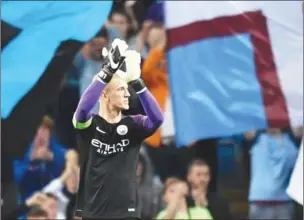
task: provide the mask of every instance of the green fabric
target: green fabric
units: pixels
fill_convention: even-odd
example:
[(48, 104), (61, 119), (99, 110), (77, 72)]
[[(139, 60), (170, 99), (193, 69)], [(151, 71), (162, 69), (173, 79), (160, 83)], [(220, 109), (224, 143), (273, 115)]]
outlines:
[[(208, 209), (203, 207), (194, 207), (189, 209), (190, 215), (189, 217), (188, 214), (189, 213), (179, 212), (177, 213), (174, 219), (176, 220), (187, 219), (189, 220), (191, 215), (191, 219), (200, 219), (213, 220), (213, 219)], [(167, 213), (166, 214), (166, 210), (162, 210), (157, 216), (156, 219), (163, 219)]]
[(90, 119), (88, 121), (84, 122), (80, 123), (82, 122), (77, 122), (74, 114), (73, 119), (72, 123), (73, 121), (73, 126), (77, 129), (85, 129), (89, 127), (91, 125), (92, 121), (92, 117), (90, 117)]

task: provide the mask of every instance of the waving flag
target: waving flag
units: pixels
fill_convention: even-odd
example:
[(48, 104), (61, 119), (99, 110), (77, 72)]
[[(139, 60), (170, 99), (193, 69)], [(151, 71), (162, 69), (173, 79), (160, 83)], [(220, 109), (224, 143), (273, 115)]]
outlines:
[(84, 43), (94, 37), (102, 27), (107, 18), (112, 6), (112, 1), (3, 1), (1, 4), (1, 23), (2, 27), (1, 38), (2, 47), (1, 66), (1, 115), (3, 123), (2, 132), (2, 143), (4, 147), (7, 146), (9, 150), (16, 149), (24, 149), (33, 136), (36, 128), (47, 108), (58, 94), (64, 77), (64, 73), (71, 63), (74, 56)]
[(168, 54), (169, 70), (173, 107), (177, 145), (183, 146), (200, 139), (230, 135), (250, 130), (272, 127), (295, 126), (303, 124), (303, 26), (302, 5), (301, 1), (166, 1), (165, 6), (166, 24), (168, 31), (169, 50)]

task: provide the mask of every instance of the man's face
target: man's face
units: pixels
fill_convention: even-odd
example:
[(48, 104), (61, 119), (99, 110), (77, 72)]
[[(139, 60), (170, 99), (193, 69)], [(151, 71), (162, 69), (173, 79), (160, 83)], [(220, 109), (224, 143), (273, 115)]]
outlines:
[(166, 190), (164, 196), (164, 200), (167, 204), (168, 203), (173, 200), (177, 198), (178, 199), (185, 197), (188, 193), (188, 187), (186, 183), (181, 181), (180, 182), (174, 183), (169, 186)]
[(119, 32), (121, 36), (121, 37), (125, 38), (127, 34), (128, 28), (129, 26), (127, 17), (125, 15), (118, 13), (113, 13), (112, 18), (111, 20), (114, 26)]
[(192, 187), (195, 188), (207, 188), (210, 181), (210, 174), (209, 167), (206, 165), (195, 165), (191, 168), (190, 168), (188, 176), (188, 180)]
[(107, 46), (107, 42), (106, 38), (102, 37), (97, 37), (93, 39), (89, 42), (89, 51), (91, 59), (98, 61), (101, 59), (102, 49)]
[(117, 77), (113, 77), (111, 81), (108, 84), (103, 95), (103, 96), (108, 104), (114, 108), (120, 110), (128, 110), (129, 108), (129, 100), (130, 94), (128, 90), (128, 84), (124, 81), (121, 79)]

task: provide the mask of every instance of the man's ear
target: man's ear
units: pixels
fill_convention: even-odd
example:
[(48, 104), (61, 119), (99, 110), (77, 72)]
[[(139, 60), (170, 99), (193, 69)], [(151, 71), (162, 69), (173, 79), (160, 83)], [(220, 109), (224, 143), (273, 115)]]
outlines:
[(100, 102), (101, 100), (106, 98), (106, 94), (105, 91), (103, 91), (99, 98)]

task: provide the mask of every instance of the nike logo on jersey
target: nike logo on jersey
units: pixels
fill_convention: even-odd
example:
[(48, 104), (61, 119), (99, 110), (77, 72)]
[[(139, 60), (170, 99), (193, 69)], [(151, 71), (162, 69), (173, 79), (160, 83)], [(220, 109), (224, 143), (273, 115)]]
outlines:
[(98, 127), (96, 127), (96, 130), (101, 133), (104, 134), (106, 134), (106, 132), (102, 130)]

